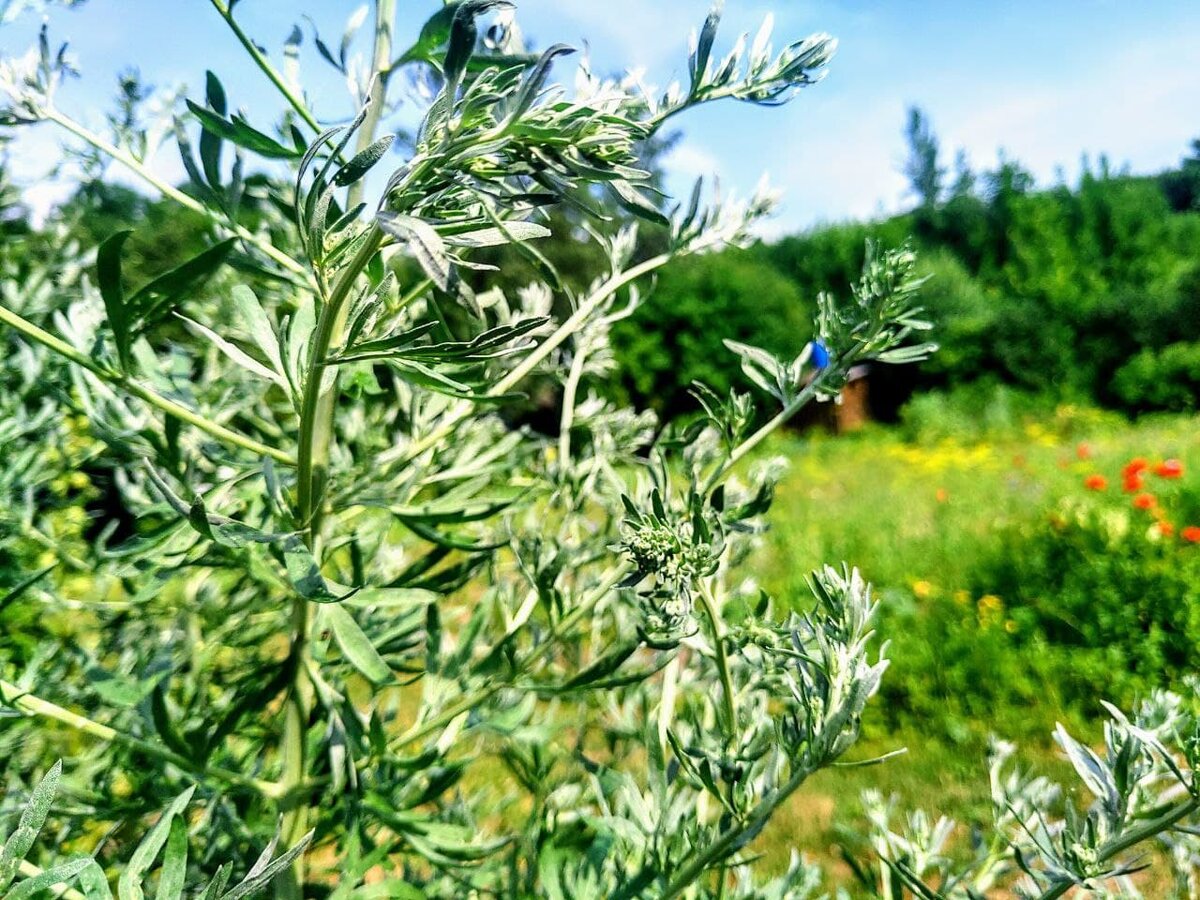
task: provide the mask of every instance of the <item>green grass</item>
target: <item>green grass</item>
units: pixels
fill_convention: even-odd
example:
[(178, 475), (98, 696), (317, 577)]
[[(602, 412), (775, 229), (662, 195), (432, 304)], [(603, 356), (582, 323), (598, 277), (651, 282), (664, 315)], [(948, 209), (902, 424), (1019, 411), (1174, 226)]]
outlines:
[[(874, 585), (882, 605), (877, 630), (890, 644), (891, 667), (863, 725), (863, 737), (850, 756), (861, 760), (905, 746), (909, 752), (875, 767), (821, 772), (764, 835), (758, 848), (776, 865), (785, 865), (791, 847), (804, 848), (837, 873), (848, 873), (837, 852), (841, 825), (852, 825), (861, 812), (856, 798), (867, 786), (898, 797), (902, 808), (920, 807), (965, 823), (986, 821), (989, 815), (985, 753), (989, 733), (1019, 742), (1021, 763), (1070, 782), (1050, 736), (1058, 720), (1086, 739), (1097, 737), (1101, 695), (1082, 701), (1061, 686), (1071, 681), (1072, 654), (1021, 631), (1004, 599), (981, 583), (980, 564), (1003, 529), (1044, 523), (1065, 498), (1084, 496), (1083, 479), (1093, 471), (1104, 472), (1119, 486), (1119, 468), (1132, 456), (1181, 459), (1189, 472), (1200, 469), (1200, 420), (1191, 417), (1155, 418), (1134, 424), (1090, 410), (1062, 407), (1035, 420), (984, 429), (950, 419), (934, 434), (876, 427), (845, 438), (812, 433), (780, 439), (769, 450), (788, 459), (790, 471), (780, 486), (762, 547), (750, 568), (771, 593), (799, 606), (809, 601), (804, 575), (824, 562), (856, 564)], [(1118, 486), (1108, 489), (1110, 503), (1128, 506)]]

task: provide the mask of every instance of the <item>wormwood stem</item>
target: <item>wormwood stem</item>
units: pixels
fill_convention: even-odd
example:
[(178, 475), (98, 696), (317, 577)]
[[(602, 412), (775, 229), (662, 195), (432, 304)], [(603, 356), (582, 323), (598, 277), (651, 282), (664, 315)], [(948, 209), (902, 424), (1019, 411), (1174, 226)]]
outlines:
[(734, 734), (737, 728), (736, 709), (736, 699), (728, 665), (728, 660), (724, 644), (724, 626), (712, 598), (710, 586), (706, 583), (702, 583), (699, 593), (700, 602), (710, 626), (715, 658), (723, 690), (723, 708), (730, 735)]
[(568, 465), (571, 451), (571, 430), (573, 426), (578, 390), (582, 376), (586, 353), (583, 347), (577, 345), (576, 350), (564, 387), (559, 437), (559, 464), (565, 472)]
[[(356, 152), (362, 152), (372, 144), (386, 103), (387, 84), (391, 70), (392, 44), (396, 11), (396, 0), (376, 0), (374, 22), (373, 69), (375, 76), (367, 103), (367, 112), (357, 137)], [(366, 179), (361, 179), (350, 186), (347, 197), (347, 209), (354, 209), (362, 199), (366, 185)]]
[(248, 777), (220, 767), (198, 766), (192, 761), (156, 743), (126, 734), (38, 697), (7, 681), (0, 680), (0, 700), (27, 715), (51, 719), (88, 735), (107, 742), (123, 745), (157, 757), (195, 775), (211, 777), (252, 790), (268, 798), (277, 799), (283, 797), (283, 790), (279, 784)]
[(341, 338), (347, 314), (346, 300), (357, 278), (380, 247), (384, 234), (378, 225), (373, 225), (356, 255), (334, 286), (321, 310), (310, 348), (309, 367), (302, 400), (298, 460), (298, 504), (303, 526), (308, 530), (315, 554), (319, 548), (322, 496), (327, 475), (326, 468), (333, 427), (333, 409), (336, 396), (336, 370), (329, 367), (328, 358), (331, 349)]
[(120, 387), (130, 394), (220, 440), (263, 456), (268, 456), (283, 464), (291, 466), (296, 464), (292, 457), (280, 450), (233, 431), (174, 401), (167, 398), (119, 373), (111, 371), (99, 365), (90, 357), (80, 352), (65, 342), (4, 307), (0, 305), (0, 321), (102, 379)]
[(583, 301), (569, 318), (544, 341), (539, 345), (489, 391), (489, 395), (497, 396), (508, 392), (526, 377), (551, 353), (584, 325), (595, 310), (603, 301), (630, 283), (664, 265), (672, 258), (670, 254), (660, 254), (611, 277)]
[(212, 5), (217, 11), (254, 62), (278, 90), (292, 108), (309, 127), (318, 133), (323, 130), (318, 121), (302, 100), (291, 88), (233, 16), (229, 4), (221, 0), (211, 0)]
[[(670, 254), (661, 254), (611, 277), (580, 303), (574, 313), (540, 344), (516, 367), (488, 390), (488, 397), (497, 397), (512, 390), (558, 347), (581, 328), (599, 305), (619, 290), (670, 261)], [(416, 441), (408, 448), (399, 466), (406, 466), (452, 433), (453, 429), (470, 415), (474, 407), (471, 401), (464, 400), (449, 408), (443, 422), (423, 438)]]
[(705, 483), (703, 493), (707, 494), (715, 488), (719, 481), (756, 447), (764, 440), (793, 417), (812, 400), (824, 379), (824, 372), (820, 372), (805, 387), (795, 399), (788, 404), (776, 415), (740, 444), (732, 450), (728, 458), (716, 468)]
[(52, 109), (45, 113), (46, 118), (68, 131), (127, 168), (164, 196), (184, 207), (231, 231), (240, 238), (252, 244), (277, 263), (297, 275), (308, 277), (308, 272), (301, 264), (273, 246), (270, 242), (251, 232), (243, 226), (228, 222), (203, 204), (157, 177), (137, 159), (57, 110)]

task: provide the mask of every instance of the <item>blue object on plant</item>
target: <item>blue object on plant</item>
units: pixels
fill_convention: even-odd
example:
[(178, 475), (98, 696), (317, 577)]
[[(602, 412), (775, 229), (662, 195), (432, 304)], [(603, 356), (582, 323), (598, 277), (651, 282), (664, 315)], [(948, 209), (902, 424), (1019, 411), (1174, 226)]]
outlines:
[(810, 358), (814, 366), (817, 370), (822, 370), (828, 367), (830, 363), (830, 354), (828, 349), (823, 342), (819, 340), (815, 340), (810, 343), (811, 352)]

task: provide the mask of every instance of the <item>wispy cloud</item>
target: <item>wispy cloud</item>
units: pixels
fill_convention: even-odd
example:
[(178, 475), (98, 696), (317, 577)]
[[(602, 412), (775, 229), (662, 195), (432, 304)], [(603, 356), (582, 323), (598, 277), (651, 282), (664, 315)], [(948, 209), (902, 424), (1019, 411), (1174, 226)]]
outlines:
[(722, 167), (721, 162), (715, 154), (691, 140), (685, 139), (673, 147), (662, 159), (663, 168), (673, 175), (694, 180), (699, 177), (707, 178), (718, 173)]
[(981, 97), (977, 107), (957, 120), (944, 123), (946, 142), (969, 148), (974, 159), (990, 163), (997, 148), (1003, 147), (1044, 181), (1052, 177), (1056, 166), (1074, 174), (1081, 154), (1088, 153), (1093, 160), (1103, 152), (1118, 166), (1128, 162), (1137, 170), (1154, 170), (1174, 163), (1199, 127), (1195, 108), (1200, 95), (1200, 44), (1193, 36), (1177, 35), (1168, 38), (1131, 43), (1114, 56), (1099, 56), (1091, 67), (1075, 71), (1071, 79), (1040, 85), (1021, 85), (1019, 95), (1010, 99)]

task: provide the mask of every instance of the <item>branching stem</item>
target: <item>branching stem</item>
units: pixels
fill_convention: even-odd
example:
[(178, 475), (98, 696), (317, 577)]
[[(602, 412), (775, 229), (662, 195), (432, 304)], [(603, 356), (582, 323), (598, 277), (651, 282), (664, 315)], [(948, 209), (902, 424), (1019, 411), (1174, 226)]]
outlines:
[[(518, 385), (559, 346), (582, 328), (600, 305), (622, 288), (666, 264), (673, 257), (669, 254), (661, 254), (612, 276), (581, 302), (573, 314), (566, 320), (544, 341), (540, 344), (516, 367), (489, 389), (488, 396), (495, 397), (509, 392)], [(455, 427), (470, 416), (474, 407), (470, 401), (461, 401), (448, 410), (442, 423), (423, 438), (416, 441), (409, 447), (400, 465), (405, 466), (449, 436)]]
[(0, 700), (26, 715), (50, 719), (105, 742), (125, 746), (158, 758), (196, 776), (209, 777), (240, 787), (249, 789), (267, 798), (276, 799), (283, 796), (283, 790), (279, 784), (249, 777), (220, 767), (202, 766), (154, 742), (126, 734), (38, 697), (7, 681), (0, 680)]
[(193, 426), (219, 440), (262, 456), (267, 456), (285, 465), (295, 465), (295, 460), (285, 452), (238, 433), (134, 381), (126, 375), (108, 369), (62, 340), (8, 309), (0, 305), (0, 321), (103, 380), (120, 387), (129, 394)]
[(212, 4), (251, 58), (276, 88), (292, 108), (311, 129), (319, 133), (323, 130), (316, 118), (301, 98), (297, 94), (235, 19), (228, 3), (223, 0), (211, 0)]

